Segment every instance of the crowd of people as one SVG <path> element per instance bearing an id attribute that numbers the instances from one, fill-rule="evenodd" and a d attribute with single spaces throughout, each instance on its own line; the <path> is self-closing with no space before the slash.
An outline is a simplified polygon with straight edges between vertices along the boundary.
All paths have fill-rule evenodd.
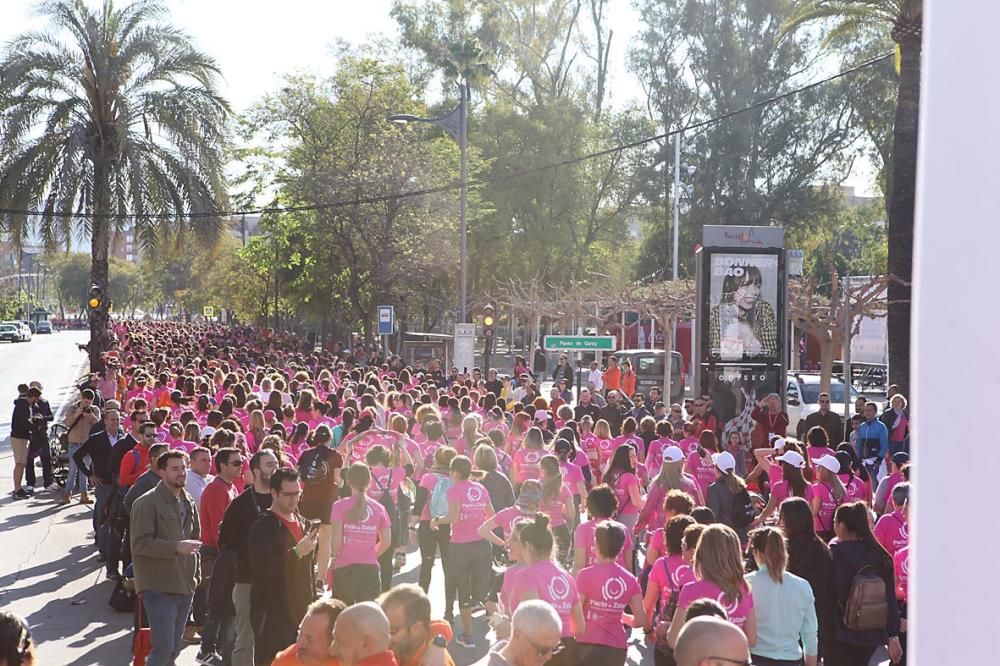
<path id="1" fill-rule="evenodd" d="M 845 423 L 830 411 L 826 394 L 798 440 L 774 429 L 774 410 L 787 421 L 776 395 L 761 400 L 761 419 L 749 450 L 728 447 L 708 394 L 668 407 L 657 390 L 636 394 L 627 367 L 591 368 L 587 387 L 574 397 L 566 358 L 559 358 L 547 398 L 522 357 L 515 358 L 513 375 L 406 368 L 398 358 L 358 360 L 304 347 L 296 337 L 248 327 L 117 321 L 105 373 L 90 378 L 64 416 L 71 473 L 60 501 L 93 503 L 95 543 L 109 578 L 138 593 L 137 630 L 149 625 L 147 665 L 172 664 L 186 642 L 199 642 L 199 664 L 453 664 L 448 645 L 483 648 L 488 625 L 492 643 L 482 665 L 625 664 L 629 642 L 644 635 L 657 664 L 696 664 L 707 658 L 729 663 L 863 665 L 884 645 L 894 663 L 905 661 L 909 475 L 907 404 L 896 393 L 880 420 L 875 403 L 860 404 L 859 418 Z M 15 420 L 37 423 L 41 387 L 28 386 L 15 404 Z M 412 546 L 420 550 L 419 585 L 392 584 Z M 445 595 L 443 618 L 431 618 L 431 584 Z"/>

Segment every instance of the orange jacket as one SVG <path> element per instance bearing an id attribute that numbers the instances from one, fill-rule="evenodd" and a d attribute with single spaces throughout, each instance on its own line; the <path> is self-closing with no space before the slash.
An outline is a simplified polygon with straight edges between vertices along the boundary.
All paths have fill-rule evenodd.
<path id="1" fill-rule="evenodd" d="M 449 623 L 442 621 L 432 621 L 430 624 L 430 630 L 431 638 L 413 654 L 409 660 L 400 663 L 400 666 L 419 666 L 419 665 L 431 643 L 434 636 L 440 635 L 450 642 L 452 638 L 452 630 Z M 446 651 L 445 656 L 445 663 L 449 666 L 455 666 L 455 663 L 450 655 Z"/>
<path id="2" fill-rule="evenodd" d="M 271 666 L 305 666 L 304 662 L 298 659 L 297 655 L 296 644 L 294 643 L 287 648 L 281 651 L 277 654 L 272 662 Z M 335 658 L 330 658 L 323 661 L 316 663 L 315 666 L 340 666 L 339 660 Z"/>
<path id="3" fill-rule="evenodd" d="M 630 400 L 636 392 L 637 386 L 637 376 L 634 371 L 629 370 L 629 371 L 621 374 L 621 392 Z"/>
<path id="4" fill-rule="evenodd" d="M 609 367 L 603 374 L 604 391 L 619 390 L 621 385 L 621 370 L 617 367 Z"/>

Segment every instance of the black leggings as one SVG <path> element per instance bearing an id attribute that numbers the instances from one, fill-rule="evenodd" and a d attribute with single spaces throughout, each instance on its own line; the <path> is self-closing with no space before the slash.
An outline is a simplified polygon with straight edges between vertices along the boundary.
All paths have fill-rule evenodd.
<path id="1" fill-rule="evenodd" d="M 382 589 L 380 579 L 380 572 L 379 567 L 366 564 L 354 564 L 333 570 L 333 597 L 342 601 L 349 606 L 359 602 L 374 601 L 379 595 Z"/>
<path id="2" fill-rule="evenodd" d="M 837 640 L 829 640 L 824 647 L 824 666 L 868 666 L 872 656 L 875 651 L 875 647 L 860 646 Z"/>
<path id="3" fill-rule="evenodd" d="M 579 643 L 578 648 L 579 652 L 580 666 L 624 666 L 627 658 L 627 649 L 622 649 L 611 647 L 606 645 Z"/>
<path id="4" fill-rule="evenodd" d="M 431 576 L 435 561 L 436 553 L 440 550 L 443 571 L 448 571 L 450 536 L 451 530 L 449 525 L 440 525 L 437 531 L 431 530 L 428 521 L 424 520 L 419 523 L 417 531 L 418 541 L 421 557 L 421 563 L 419 575 L 419 585 L 428 593 L 431 580 Z M 455 581 L 445 574 L 446 617 L 453 617 L 456 597 Z"/>

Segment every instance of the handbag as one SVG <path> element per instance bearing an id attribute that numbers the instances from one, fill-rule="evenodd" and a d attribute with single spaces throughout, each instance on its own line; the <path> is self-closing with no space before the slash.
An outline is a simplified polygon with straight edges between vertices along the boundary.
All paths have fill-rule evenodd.
<path id="1" fill-rule="evenodd" d="M 108 603 L 115 611 L 123 613 L 128 612 L 133 612 L 135 609 L 136 595 L 133 582 L 124 578 L 120 578 L 113 589 L 110 597 Z"/>

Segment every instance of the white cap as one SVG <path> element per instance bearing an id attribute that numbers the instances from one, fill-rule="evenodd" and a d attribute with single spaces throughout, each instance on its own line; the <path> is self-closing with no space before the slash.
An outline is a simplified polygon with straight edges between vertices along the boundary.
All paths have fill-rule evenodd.
<path id="1" fill-rule="evenodd" d="M 210 437 L 215 434 L 216 430 L 214 427 L 206 426 L 201 429 L 200 434 L 201 438 Z"/>
<path id="2" fill-rule="evenodd" d="M 786 442 L 785 438 L 779 436 L 772 439 L 772 447 L 776 450 L 782 450 L 786 447 Z"/>
<path id="3" fill-rule="evenodd" d="M 684 453 L 681 448 L 675 445 L 671 445 L 663 449 L 663 461 L 672 463 L 681 461 L 685 459 Z"/>
<path id="4" fill-rule="evenodd" d="M 736 465 L 735 457 L 727 451 L 724 452 L 712 454 L 712 458 L 713 462 L 718 468 L 724 472 L 734 472 Z"/>
<path id="5" fill-rule="evenodd" d="M 549 413 L 545 410 L 537 410 L 534 416 L 534 421 L 545 421 L 549 419 Z"/>
<path id="6" fill-rule="evenodd" d="M 786 463 L 798 469 L 803 469 L 806 465 L 804 457 L 794 450 L 789 450 L 784 452 L 781 456 L 778 456 L 775 460 Z"/>
<path id="7" fill-rule="evenodd" d="M 840 472 L 841 467 L 840 463 L 836 457 L 830 454 L 826 454 L 818 459 L 812 459 L 813 463 L 818 466 L 824 467 L 832 473 L 836 474 Z"/>

